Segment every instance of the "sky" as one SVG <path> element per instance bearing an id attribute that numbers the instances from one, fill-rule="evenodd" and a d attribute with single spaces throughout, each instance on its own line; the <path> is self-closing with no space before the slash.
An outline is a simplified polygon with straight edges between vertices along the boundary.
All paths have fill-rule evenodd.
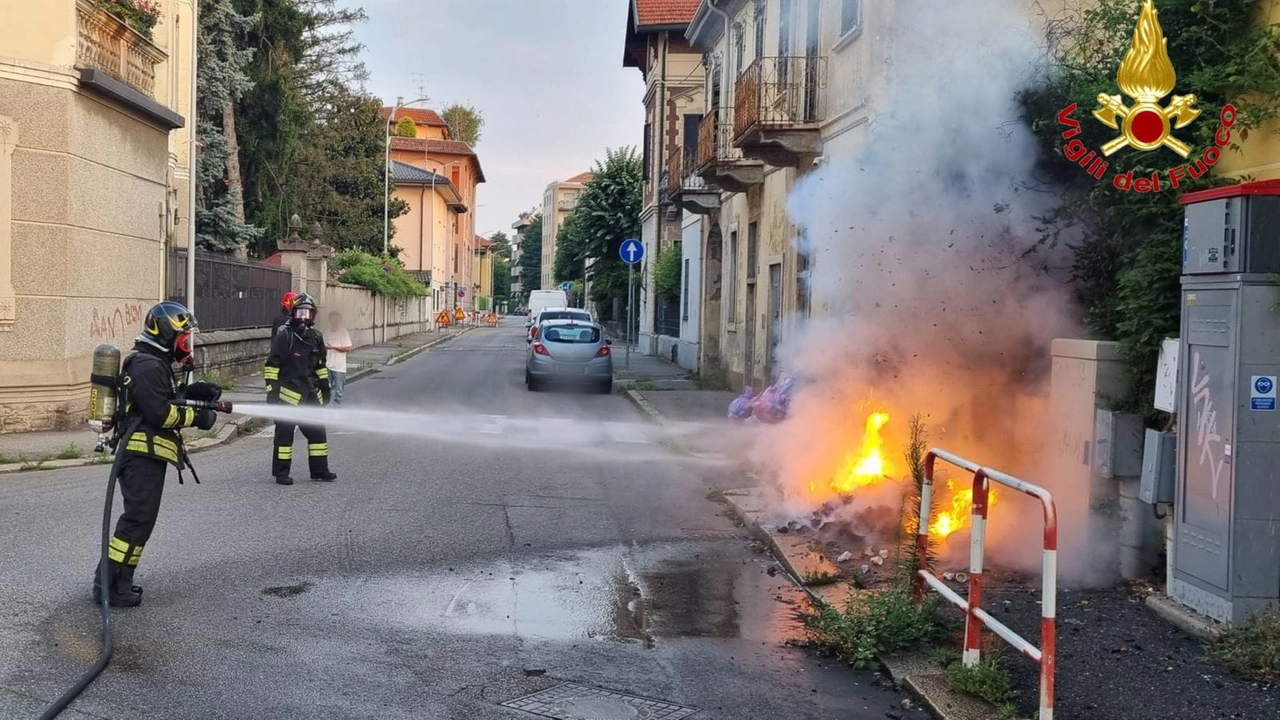
<path id="1" fill-rule="evenodd" d="M 424 92 L 433 101 L 416 106 L 440 109 L 453 102 L 474 105 L 486 121 L 476 150 L 487 180 L 477 191 L 476 231 L 485 236 L 499 230 L 509 233 L 519 214 L 540 204 L 546 185 L 587 170 L 611 147 L 640 146 L 643 132 L 643 80 L 639 70 L 621 65 L 629 0 L 337 0 L 339 6 L 364 8 L 370 19 L 354 29 L 365 48 L 363 58 L 371 74 L 366 89 L 391 105 L 399 95 L 409 101 Z"/>

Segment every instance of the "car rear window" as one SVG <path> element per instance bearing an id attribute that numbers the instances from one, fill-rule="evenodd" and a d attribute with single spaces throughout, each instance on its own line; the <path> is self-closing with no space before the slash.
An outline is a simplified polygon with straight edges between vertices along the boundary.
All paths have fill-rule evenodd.
<path id="1" fill-rule="evenodd" d="M 583 312 L 561 311 L 543 312 L 540 318 L 542 320 L 575 320 L 590 321 L 590 315 Z"/>
<path id="2" fill-rule="evenodd" d="M 543 340 L 547 342 L 592 344 L 600 342 L 600 332 L 598 328 L 590 326 L 558 326 L 547 327 L 543 335 Z"/>

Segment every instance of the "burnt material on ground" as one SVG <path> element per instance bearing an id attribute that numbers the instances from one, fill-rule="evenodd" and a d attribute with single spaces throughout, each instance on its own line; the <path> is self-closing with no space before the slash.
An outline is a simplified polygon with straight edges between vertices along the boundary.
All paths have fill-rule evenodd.
<path id="1" fill-rule="evenodd" d="M 1205 659 L 1204 643 L 1161 620 L 1145 604 L 1141 594 L 1128 588 L 1108 590 L 1060 591 L 1058 601 L 1057 671 L 1055 717 L 1094 720 L 1208 720 L 1227 718 L 1254 720 L 1280 717 L 1280 688 L 1244 678 Z M 983 608 L 1034 644 L 1039 646 L 1041 605 L 1038 581 L 984 585 Z M 1017 704 L 1021 717 L 1037 717 L 1039 679 L 1037 666 L 992 635 L 992 640 L 1005 648 L 1005 663 L 1020 694 Z"/>

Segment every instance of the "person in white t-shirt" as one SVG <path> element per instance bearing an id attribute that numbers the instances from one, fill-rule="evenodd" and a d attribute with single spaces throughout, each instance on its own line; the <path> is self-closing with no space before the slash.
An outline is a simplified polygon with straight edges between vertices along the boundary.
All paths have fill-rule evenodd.
<path id="1" fill-rule="evenodd" d="M 329 369 L 330 379 L 333 394 L 332 405 L 342 406 L 344 398 L 345 381 L 347 373 L 347 354 L 352 348 L 352 342 L 349 333 L 344 327 L 342 317 L 339 312 L 335 311 L 329 314 L 329 326 L 324 335 L 327 352 L 326 365 Z"/>

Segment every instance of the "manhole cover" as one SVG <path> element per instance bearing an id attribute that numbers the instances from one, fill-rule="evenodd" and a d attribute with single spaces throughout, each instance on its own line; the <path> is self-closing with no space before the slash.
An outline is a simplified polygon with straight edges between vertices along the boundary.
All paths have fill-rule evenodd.
<path id="1" fill-rule="evenodd" d="M 504 703 L 503 706 L 558 720 L 680 720 L 696 713 L 696 709 L 574 683 L 564 683 L 552 688 L 521 698 Z"/>

